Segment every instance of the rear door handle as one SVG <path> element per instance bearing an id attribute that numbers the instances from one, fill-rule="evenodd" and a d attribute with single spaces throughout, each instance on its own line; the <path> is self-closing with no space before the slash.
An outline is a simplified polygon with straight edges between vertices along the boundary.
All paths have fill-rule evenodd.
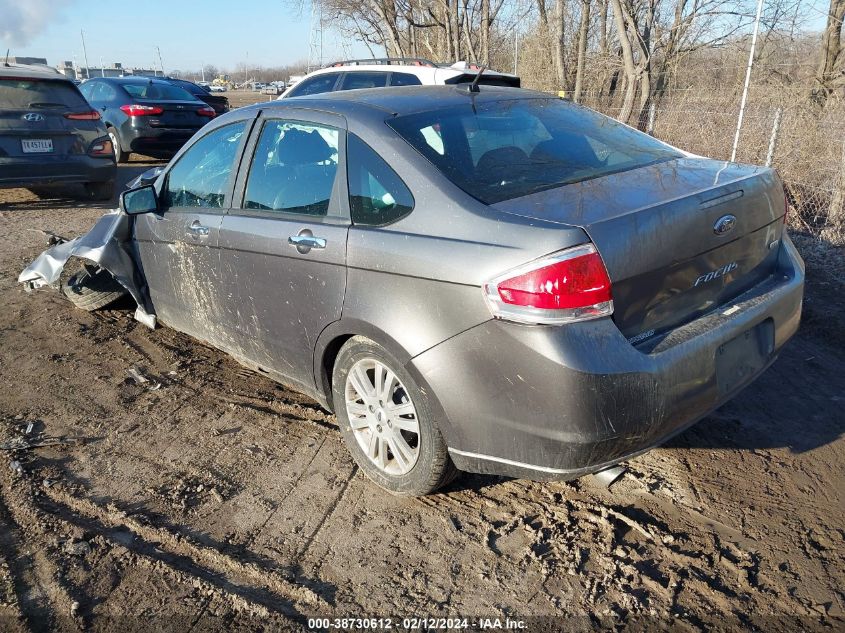
<path id="1" fill-rule="evenodd" d="M 288 237 L 288 244 L 295 246 L 299 249 L 312 249 L 310 248 L 322 249 L 326 248 L 327 240 L 324 238 L 317 237 L 312 235 L 302 234 L 298 235 Z"/>
<path id="2" fill-rule="evenodd" d="M 190 236 L 195 237 L 204 237 L 208 236 L 209 232 L 209 228 L 200 224 L 199 220 L 194 220 L 191 225 L 187 227 L 187 231 Z"/>

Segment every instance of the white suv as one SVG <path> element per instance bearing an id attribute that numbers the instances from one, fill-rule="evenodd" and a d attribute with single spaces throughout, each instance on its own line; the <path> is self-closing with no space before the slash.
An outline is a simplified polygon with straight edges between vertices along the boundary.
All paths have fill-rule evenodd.
<path id="1" fill-rule="evenodd" d="M 383 58 L 378 59 L 348 60 L 334 63 L 307 75 L 284 92 L 278 99 L 324 93 L 333 91 L 393 86 L 428 85 L 444 85 L 469 83 L 474 80 L 481 69 L 479 65 L 460 62 L 450 65 L 442 65 L 420 58 Z M 515 75 L 485 70 L 478 83 L 485 85 L 520 87 L 520 78 Z"/>

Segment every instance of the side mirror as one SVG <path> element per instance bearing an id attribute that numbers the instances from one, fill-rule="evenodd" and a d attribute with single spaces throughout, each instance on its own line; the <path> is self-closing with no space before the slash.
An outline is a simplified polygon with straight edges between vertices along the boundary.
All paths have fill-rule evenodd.
<path id="1" fill-rule="evenodd" d="M 159 208 L 156 192 L 152 185 L 147 185 L 123 192 L 120 197 L 120 209 L 128 215 L 135 215 L 153 212 L 157 212 Z"/>

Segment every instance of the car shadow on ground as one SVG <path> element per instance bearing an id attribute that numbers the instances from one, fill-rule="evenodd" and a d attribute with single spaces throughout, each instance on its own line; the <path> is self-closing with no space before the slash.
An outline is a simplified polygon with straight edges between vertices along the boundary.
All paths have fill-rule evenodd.
<path id="1" fill-rule="evenodd" d="M 48 210 L 58 208 L 94 208 L 111 209 L 117 206 L 120 193 L 127 189 L 127 184 L 141 174 L 153 168 L 166 165 L 167 161 L 155 161 L 150 159 L 143 162 L 132 162 L 118 166 L 115 184 L 115 193 L 111 200 L 105 201 L 90 200 L 86 195 L 82 185 L 66 185 L 37 189 L 37 194 L 24 189 L 0 190 L 0 211 Z"/>

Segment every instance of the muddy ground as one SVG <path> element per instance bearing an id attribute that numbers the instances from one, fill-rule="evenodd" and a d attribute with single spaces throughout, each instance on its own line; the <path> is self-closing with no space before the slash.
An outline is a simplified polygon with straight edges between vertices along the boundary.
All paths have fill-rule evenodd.
<path id="1" fill-rule="evenodd" d="M 151 330 L 133 320 L 129 305 L 94 313 L 79 312 L 52 290 L 27 294 L 15 281 L 20 270 L 45 247 L 41 228 L 72 236 L 84 232 L 108 205 L 93 207 L 63 199 L 44 199 L 18 190 L 0 192 L 0 442 L 62 437 L 73 443 L 22 450 L 0 450 L 0 631 L 149 631 L 300 630 L 314 616 L 388 618 L 401 631 L 404 617 L 436 616 L 523 619 L 532 630 L 579 630 L 634 621 L 646 628 L 797 630 L 842 630 L 845 607 L 845 438 L 845 340 L 845 295 L 842 280 L 810 266 L 805 325 L 774 366 L 740 397 L 667 445 L 629 463 L 628 473 L 608 490 L 591 477 L 569 483 L 541 483 L 467 474 L 440 494 L 421 499 L 393 498 L 370 485 L 348 456 L 332 417 L 310 400 L 243 368 L 222 354 L 167 328 Z M 120 169 L 124 181 L 148 166 L 137 162 Z M 128 372 L 134 368 L 147 381 L 138 383 Z"/>

